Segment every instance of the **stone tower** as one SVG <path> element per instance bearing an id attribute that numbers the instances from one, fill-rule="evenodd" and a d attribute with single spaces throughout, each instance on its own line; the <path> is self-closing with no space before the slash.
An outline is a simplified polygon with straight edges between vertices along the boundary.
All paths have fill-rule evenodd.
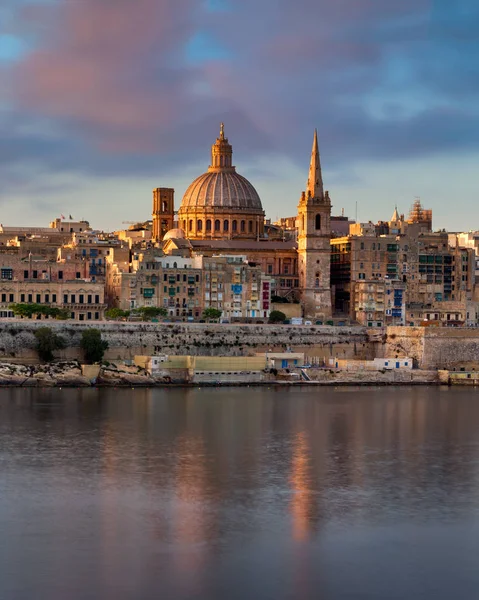
<path id="1" fill-rule="evenodd" d="M 301 299 L 305 318 L 324 320 L 330 318 L 332 313 L 331 304 L 330 270 L 331 204 L 328 191 L 324 193 L 317 135 L 315 130 L 309 173 L 306 192 L 302 193 L 298 208 L 298 267 Z"/>
<path id="2" fill-rule="evenodd" d="M 174 228 L 174 189 L 170 188 L 157 188 L 153 190 L 153 207 L 152 219 L 153 221 L 152 234 L 154 242 L 160 242 L 167 231 Z"/>

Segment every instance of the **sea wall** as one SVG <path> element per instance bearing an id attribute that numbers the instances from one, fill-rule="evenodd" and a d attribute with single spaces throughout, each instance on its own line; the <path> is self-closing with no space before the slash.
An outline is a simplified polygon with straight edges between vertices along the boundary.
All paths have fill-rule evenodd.
<path id="1" fill-rule="evenodd" d="M 330 357 L 372 359 L 375 355 L 375 343 L 371 342 L 366 328 L 358 327 L 259 325 L 168 323 L 128 323 L 102 322 L 91 324 L 67 321 L 2 320 L 0 324 L 0 360 L 18 361 L 35 363 L 39 360 L 35 348 L 35 330 L 41 326 L 51 327 L 66 340 L 67 349 L 57 352 L 58 357 L 65 360 L 83 360 L 80 345 L 82 331 L 93 326 L 101 330 L 103 338 L 108 342 L 109 348 L 105 354 L 105 360 L 132 360 L 135 355 L 154 354 L 208 356 L 252 356 L 259 352 L 273 351 L 278 352 L 288 350 L 303 352 L 310 358 L 327 361 Z"/>
<path id="2" fill-rule="evenodd" d="M 464 367 L 479 369 L 479 328 L 443 328 L 429 327 L 425 328 L 401 327 L 388 327 L 386 333 L 386 342 L 382 349 L 385 357 L 408 356 L 414 359 L 416 366 L 422 369 L 444 369 L 457 370 Z"/>

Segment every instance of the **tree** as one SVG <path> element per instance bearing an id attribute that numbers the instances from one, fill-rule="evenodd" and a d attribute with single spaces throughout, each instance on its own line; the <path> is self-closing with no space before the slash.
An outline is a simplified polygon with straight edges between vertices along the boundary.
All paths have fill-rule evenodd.
<path id="1" fill-rule="evenodd" d="M 286 320 L 286 316 L 283 312 L 275 310 L 270 313 L 269 319 L 269 323 L 282 323 Z"/>
<path id="2" fill-rule="evenodd" d="M 50 327 L 40 327 L 35 331 L 36 345 L 36 349 L 41 360 L 45 362 L 50 362 L 54 359 L 53 353 L 54 351 L 65 348 L 66 346 L 65 340 L 54 332 Z"/>
<path id="3" fill-rule="evenodd" d="M 137 311 L 140 315 L 143 321 L 146 321 L 159 316 L 164 317 L 168 315 L 167 309 L 163 307 L 152 307 L 144 306 L 137 309 Z"/>
<path id="4" fill-rule="evenodd" d="M 33 318 L 31 317 L 42 315 L 57 319 L 64 320 L 69 318 L 69 313 L 66 309 L 62 309 L 57 307 L 52 307 L 46 304 L 26 303 L 15 303 L 9 305 L 9 309 L 13 312 L 15 316 L 23 318 Z"/>
<path id="5" fill-rule="evenodd" d="M 222 314 L 222 311 L 218 309 L 211 307 L 209 308 L 204 309 L 203 314 L 203 318 L 206 319 L 210 320 L 215 320 L 220 318 Z"/>
<path id="6" fill-rule="evenodd" d="M 108 348 L 108 341 L 102 340 L 101 331 L 92 327 L 83 331 L 82 334 L 80 345 L 84 352 L 86 362 L 90 364 L 99 362 L 103 359 L 104 353 Z"/>
<path id="7" fill-rule="evenodd" d="M 106 311 L 105 315 L 108 319 L 117 320 L 124 318 L 126 318 L 130 315 L 130 311 L 126 311 L 115 307 L 116 308 L 111 308 Z"/>

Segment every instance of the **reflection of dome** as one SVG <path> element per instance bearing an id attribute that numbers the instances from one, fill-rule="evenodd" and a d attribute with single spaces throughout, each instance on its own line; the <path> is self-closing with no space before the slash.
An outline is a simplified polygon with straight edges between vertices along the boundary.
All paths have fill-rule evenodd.
<path id="1" fill-rule="evenodd" d="M 182 239 L 186 238 L 184 230 L 180 228 L 170 229 L 165 235 L 164 234 L 163 241 L 165 241 L 169 239 Z"/>
<path id="2" fill-rule="evenodd" d="M 188 188 L 183 198 L 181 206 L 183 210 L 190 208 L 191 209 L 206 207 L 231 210 L 245 210 L 262 212 L 262 205 L 258 194 L 252 184 L 245 178 L 234 171 L 219 172 L 206 172 L 196 179 Z"/>
<path id="3" fill-rule="evenodd" d="M 224 239 L 245 238 L 256 239 L 264 233 L 264 213 L 259 195 L 251 183 L 237 172 L 232 163 L 232 147 L 225 136 L 223 123 L 219 135 L 211 149 L 211 163 L 207 172 L 195 179 L 184 194 L 178 214 L 179 223 L 190 239 Z"/>

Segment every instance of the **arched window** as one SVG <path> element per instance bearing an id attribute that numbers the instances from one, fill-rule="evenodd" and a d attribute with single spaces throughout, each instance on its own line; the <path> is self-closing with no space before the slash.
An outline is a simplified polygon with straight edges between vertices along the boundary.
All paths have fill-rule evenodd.
<path id="1" fill-rule="evenodd" d="M 177 269 L 175 268 L 177 268 L 177 264 L 175 261 L 173 264 L 173 268 Z"/>
<path id="2" fill-rule="evenodd" d="M 253 221 L 249 221 L 248 225 L 248 229 L 249 233 L 252 233 L 253 231 Z"/>
<path id="3" fill-rule="evenodd" d="M 316 230 L 320 230 L 321 228 L 321 215 L 319 214 L 317 214 L 315 218 L 315 228 Z"/>
<path id="4" fill-rule="evenodd" d="M 318 289 L 320 285 L 320 281 L 319 278 L 316 278 L 315 281 L 315 285 Z"/>
<path id="5" fill-rule="evenodd" d="M 303 213 L 302 218 L 302 231 L 306 230 L 305 229 L 305 217 Z"/>
<path id="6" fill-rule="evenodd" d="M 206 222 L 206 231 L 211 231 L 211 221 L 209 218 Z"/>
<path id="7" fill-rule="evenodd" d="M 200 218 L 197 222 L 197 231 L 200 232 L 202 231 L 202 221 Z"/>
<path id="8" fill-rule="evenodd" d="M 237 222 L 238 221 L 234 220 L 232 222 L 232 231 L 235 232 L 237 231 Z"/>
<path id="9" fill-rule="evenodd" d="M 183 220 L 183 230 L 186 231 L 186 220 Z"/>
<path id="10" fill-rule="evenodd" d="M 193 220 L 189 220 L 189 231 L 191 232 L 193 229 Z"/>
<path id="11" fill-rule="evenodd" d="M 168 210 L 168 208 L 167 201 L 162 201 L 162 212 L 167 212 Z"/>
<path id="12" fill-rule="evenodd" d="M 228 232 L 229 228 L 229 222 L 228 220 L 224 220 L 223 229 L 224 232 Z"/>
<path id="13" fill-rule="evenodd" d="M 215 232 L 219 232 L 220 230 L 220 220 L 216 219 L 218 220 L 215 220 L 215 222 L 214 226 Z"/>
<path id="14" fill-rule="evenodd" d="M 243 219 L 241 222 L 240 228 L 241 226 L 241 232 L 245 232 L 245 222 Z"/>

